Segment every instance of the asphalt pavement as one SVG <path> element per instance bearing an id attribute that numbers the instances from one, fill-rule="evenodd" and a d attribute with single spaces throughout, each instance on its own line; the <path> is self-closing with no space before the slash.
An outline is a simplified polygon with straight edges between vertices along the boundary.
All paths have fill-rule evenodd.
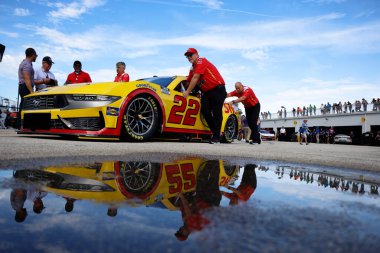
<path id="1" fill-rule="evenodd" d="M 301 145 L 297 143 L 270 141 L 257 145 L 252 145 L 238 141 L 228 144 L 209 144 L 205 142 L 188 142 L 156 140 L 140 143 L 99 140 L 79 140 L 65 139 L 57 136 L 41 135 L 24 135 L 18 134 L 12 129 L 0 130 L 0 143 L 1 147 L 0 158 L 0 168 L 15 166 L 41 165 L 72 162 L 81 162 L 95 159 L 99 160 L 120 159 L 158 160 L 163 161 L 170 159 L 181 158 L 185 156 L 198 156 L 208 158 L 223 159 L 235 162 L 243 162 L 247 160 L 251 160 L 290 163 L 353 169 L 357 170 L 380 171 L 380 147 L 331 144 L 319 144 Z"/>

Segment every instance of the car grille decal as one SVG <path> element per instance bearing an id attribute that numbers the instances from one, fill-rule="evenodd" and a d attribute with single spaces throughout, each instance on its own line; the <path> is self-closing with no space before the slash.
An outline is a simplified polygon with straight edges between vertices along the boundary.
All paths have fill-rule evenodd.
<path id="1" fill-rule="evenodd" d="M 49 109 L 62 108 L 68 105 L 66 98 L 62 95 L 48 95 L 46 96 L 37 96 L 29 97 L 24 99 L 23 108 L 21 109 L 26 110 L 38 110 Z"/>

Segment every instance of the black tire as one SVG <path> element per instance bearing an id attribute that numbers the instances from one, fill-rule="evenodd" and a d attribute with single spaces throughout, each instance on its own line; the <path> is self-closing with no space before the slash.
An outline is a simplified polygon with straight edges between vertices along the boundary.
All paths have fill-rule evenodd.
<path id="1" fill-rule="evenodd" d="M 223 133 L 222 142 L 227 143 L 231 143 L 233 140 L 237 135 L 238 127 L 238 123 L 236 119 L 233 115 L 230 115 L 227 120 L 224 128 Z"/>
<path id="2" fill-rule="evenodd" d="M 139 196 L 144 195 L 148 193 L 153 189 L 155 185 L 159 183 L 158 180 L 160 173 L 160 164 L 157 163 L 133 161 L 127 162 L 120 162 L 120 181 L 121 185 L 118 185 L 123 188 L 128 192 L 134 195 Z"/>
<path id="3" fill-rule="evenodd" d="M 124 136 L 127 140 L 140 141 L 145 141 L 151 138 L 155 133 L 157 129 L 159 119 L 157 102 L 153 98 L 149 96 L 139 96 L 132 99 L 127 106 L 125 112 L 123 116 L 123 126 Z"/>

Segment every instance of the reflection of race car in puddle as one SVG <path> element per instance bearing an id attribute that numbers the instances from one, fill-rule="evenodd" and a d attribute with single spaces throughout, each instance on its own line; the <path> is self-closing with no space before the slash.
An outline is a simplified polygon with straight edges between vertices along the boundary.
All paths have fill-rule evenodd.
<path id="1" fill-rule="evenodd" d="M 75 199 L 85 199 L 107 203 L 127 203 L 133 205 L 138 204 L 160 206 L 164 205 L 167 208 L 176 209 L 175 204 L 178 193 L 195 191 L 197 180 L 197 176 L 208 161 L 198 158 L 188 158 L 166 163 L 160 163 L 137 161 L 123 161 L 96 163 L 89 165 L 76 165 L 64 167 L 47 167 L 40 170 L 19 170 L 15 172 L 15 177 L 37 184 L 45 191 L 59 195 Z M 232 177 L 236 176 L 238 171 L 239 166 L 233 166 L 225 164 L 222 160 L 219 160 L 218 165 L 219 185 L 226 185 L 230 182 Z"/>

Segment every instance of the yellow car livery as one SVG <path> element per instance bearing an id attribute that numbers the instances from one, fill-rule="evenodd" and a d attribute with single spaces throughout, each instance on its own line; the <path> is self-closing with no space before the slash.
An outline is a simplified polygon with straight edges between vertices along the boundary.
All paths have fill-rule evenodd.
<path id="1" fill-rule="evenodd" d="M 181 76 L 172 77 L 157 77 L 147 78 L 130 82 L 113 82 L 76 84 L 52 87 L 29 95 L 24 98 L 21 115 L 22 123 L 21 133 L 30 133 L 64 135 L 72 135 L 81 137 L 114 138 L 123 140 L 144 141 L 154 137 L 164 137 L 175 134 L 179 134 L 187 139 L 196 138 L 200 139 L 207 138 L 212 134 L 201 114 L 200 94 L 195 92 L 185 99 L 182 94 L 187 77 Z M 231 142 L 237 134 L 238 126 L 237 114 L 231 106 L 226 103 L 223 108 L 222 137 L 223 142 Z"/>

